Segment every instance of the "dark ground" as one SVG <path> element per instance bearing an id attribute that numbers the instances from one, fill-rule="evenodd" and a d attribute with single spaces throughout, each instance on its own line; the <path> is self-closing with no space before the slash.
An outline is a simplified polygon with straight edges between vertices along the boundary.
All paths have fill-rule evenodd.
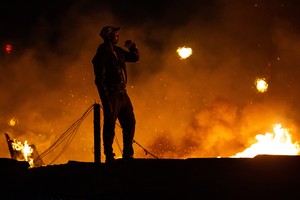
<path id="1" fill-rule="evenodd" d="M 299 196 L 300 176 L 300 157 L 296 156 L 273 156 L 261 155 L 254 158 L 200 158 L 180 160 L 181 159 L 136 159 L 130 162 L 125 162 L 120 159 L 113 164 L 109 165 L 102 163 L 86 163 L 70 161 L 66 164 L 48 166 L 33 168 L 28 168 L 28 163 L 9 159 L 0 159 L 2 167 L 1 174 L 1 180 L 2 184 L 1 188 L 4 199 L 114 199 L 186 199 L 279 199 L 295 199 Z"/>

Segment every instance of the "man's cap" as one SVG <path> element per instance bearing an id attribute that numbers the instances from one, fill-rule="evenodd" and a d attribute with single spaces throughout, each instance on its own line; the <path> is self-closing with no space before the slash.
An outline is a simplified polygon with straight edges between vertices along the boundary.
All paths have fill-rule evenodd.
<path id="1" fill-rule="evenodd" d="M 108 39 L 111 34 L 120 30 L 120 27 L 106 26 L 104 27 L 103 27 L 99 34 L 103 39 Z"/>

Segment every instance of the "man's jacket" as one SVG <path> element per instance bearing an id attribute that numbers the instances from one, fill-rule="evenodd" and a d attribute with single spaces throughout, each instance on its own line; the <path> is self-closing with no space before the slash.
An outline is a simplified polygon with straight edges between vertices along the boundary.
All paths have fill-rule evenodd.
<path id="1" fill-rule="evenodd" d="M 137 62 L 139 59 L 139 54 L 138 50 L 134 44 L 129 49 L 129 51 L 127 51 L 115 45 L 114 44 L 113 48 L 116 54 L 116 55 L 109 49 L 105 43 L 100 44 L 94 57 L 93 58 L 92 62 L 94 66 L 95 82 L 99 90 L 101 99 L 106 98 L 111 95 L 117 94 L 121 94 L 126 92 L 127 75 L 126 66 L 126 62 Z"/>

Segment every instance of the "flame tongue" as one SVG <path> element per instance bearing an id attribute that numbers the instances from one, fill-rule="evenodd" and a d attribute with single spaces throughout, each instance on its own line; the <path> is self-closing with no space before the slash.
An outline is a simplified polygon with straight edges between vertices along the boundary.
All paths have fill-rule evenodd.
<path id="1" fill-rule="evenodd" d="M 33 150 L 30 145 L 29 146 L 26 140 L 24 143 L 24 144 L 21 142 L 15 139 L 14 139 L 12 143 L 12 149 L 20 153 L 17 157 L 17 160 L 23 161 L 27 161 L 30 165 L 32 167 L 34 165 L 32 156 Z"/>
<path id="2" fill-rule="evenodd" d="M 297 142 L 293 143 L 290 135 L 289 132 L 281 127 L 281 124 L 277 124 L 273 127 L 274 133 L 266 133 L 265 135 L 261 135 L 261 134 L 256 135 L 257 143 L 252 144 L 251 146 L 242 152 L 238 153 L 234 156 L 232 157 L 254 157 L 259 154 L 281 155 L 298 155 L 298 154 L 300 150 L 299 145 Z"/>

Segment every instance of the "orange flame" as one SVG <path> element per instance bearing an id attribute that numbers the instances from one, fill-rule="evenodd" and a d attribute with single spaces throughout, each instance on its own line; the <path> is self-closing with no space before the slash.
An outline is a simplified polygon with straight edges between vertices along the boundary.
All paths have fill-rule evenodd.
<path id="1" fill-rule="evenodd" d="M 29 163 L 30 167 L 33 167 L 34 163 L 33 162 L 33 158 L 31 157 L 33 152 L 33 150 L 30 145 L 29 146 L 26 140 L 24 143 L 24 145 L 22 142 L 15 139 L 14 139 L 12 143 L 12 146 L 13 150 L 14 150 L 20 153 L 20 154 L 17 158 L 17 160 L 22 161 L 27 161 Z"/>
<path id="2" fill-rule="evenodd" d="M 255 137 L 257 141 L 257 143 L 252 144 L 250 147 L 232 157 L 248 157 L 252 158 L 259 154 L 278 155 L 298 155 L 300 151 L 300 148 L 298 142 L 293 143 L 290 135 L 287 129 L 282 128 L 280 124 L 275 124 L 273 128 L 274 132 L 275 133 L 267 133 L 264 135 L 259 134 Z"/>

